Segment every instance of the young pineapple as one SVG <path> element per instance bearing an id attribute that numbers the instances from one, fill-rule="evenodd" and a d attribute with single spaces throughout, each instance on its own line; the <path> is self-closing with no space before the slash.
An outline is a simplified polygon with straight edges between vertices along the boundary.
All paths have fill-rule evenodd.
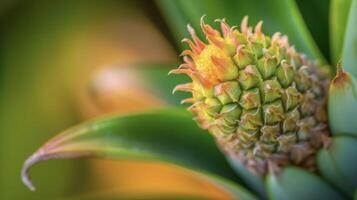
<path id="1" fill-rule="evenodd" d="M 316 63 L 310 61 L 302 54 L 295 51 L 294 47 L 289 45 L 287 36 L 276 33 L 271 37 L 265 35 L 262 31 L 262 22 L 258 23 L 253 31 L 248 25 L 248 18 L 244 17 L 241 24 L 241 32 L 230 26 L 223 20 L 218 20 L 221 26 L 221 33 L 207 24 L 201 18 L 201 27 L 208 41 L 208 45 L 197 37 L 193 28 L 188 25 L 188 29 L 193 40 L 183 39 L 191 48 L 182 52 L 184 63 L 169 73 L 186 74 L 191 78 L 193 82 L 176 86 L 174 91 L 188 91 L 192 93 L 192 98 L 183 100 L 182 103 L 192 103 L 188 110 L 192 112 L 200 126 L 210 131 L 215 137 L 221 149 L 233 159 L 237 159 L 253 173 L 259 176 L 267 175 L 268 169 L 276 171 L 280 167 L 289 164 L 299 165 L 311 170 L 315 169 L 315 155 L 329 136 L 327 124 L 326 100 L 328 81 L 328 75 L 319 68 Z"/>

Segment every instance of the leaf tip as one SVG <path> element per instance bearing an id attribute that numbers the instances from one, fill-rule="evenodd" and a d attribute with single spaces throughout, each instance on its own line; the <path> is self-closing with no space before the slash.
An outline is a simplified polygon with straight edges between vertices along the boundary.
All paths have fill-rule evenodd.
<path id="1" fill-rule="evenodd" d="M 341 62 L 339 62 L 336 67 L 337 71 L 336 75 L 332 81 L 331 80 L 331 85 L 335 87 L 344 87 L 346 84 L 347 83 L 351 82 L 350 78 L 351 79 L 349 74 L 343 70 L 343 68 Z"/>
<path id="2" fill-rule="evenodd" d="M 29 171 L 32 166 L 36 163 L 41 160 L 41 157 L 39 153 L 37 152 L 35 153 L 25 161 L 22 169 L 21 174 L 22 181 L 26 187 L 27 186 L 31 191 L 35 191 L 36 189 L 31 180 Z"/>

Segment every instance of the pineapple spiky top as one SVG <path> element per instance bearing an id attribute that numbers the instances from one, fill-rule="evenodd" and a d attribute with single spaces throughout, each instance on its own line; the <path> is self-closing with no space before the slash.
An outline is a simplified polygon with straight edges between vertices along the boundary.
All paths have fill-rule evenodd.
<path id="1" fill-rule="evenodd" d="M 204 22 L 203 17 L 200 25 L 209 43 L 203 42 L 196 34 L 193 28 L 188 24 L 188 30 L 192 38 L 182 40 L 189 45 L 190 49 L 182 52 L 184 63 L 169 73 L 186 74 L 191 77 L 192 82 L 179 85 L 173 90 L 190 91 L 193 97 L 186 99 L 181 102 L 193 104 L 187 109 L 194 113 L 196 119 L 200 126 L 210 131 L 215 137 L 220 147 L 231 157 L 239 160 L 253 173 L 262 176 L 266 174 L 269 166 L 283 166 L 289 164 L 300 165 L 310 169 L 314 169 L 314 157 L 315 153 L 322 143 L 323 138 L 328 135 L 326 119 L 326 86 L 328 82 L 327 75 L 318 68 L 316 63 L 310 61 L 303 55 L 295 51 L 294 47 L 289 45 L 287 36 L 276 33 L 271 37 L 265 35 L 262 31 L 262 22 L 258 23 L 253 30 L 248 24 L 248 17 L 243 18 L 239 32 L 235 27 L 231 27 L 223 20 L 216 20 L 221 25 L 221 32 L 216 30 Z"/>

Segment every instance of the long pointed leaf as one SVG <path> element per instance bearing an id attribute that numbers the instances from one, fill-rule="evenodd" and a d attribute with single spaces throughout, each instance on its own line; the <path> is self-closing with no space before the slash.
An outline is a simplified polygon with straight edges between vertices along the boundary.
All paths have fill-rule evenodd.
<path id="1" fill-rule="evenodd" d="M 335 66 L 340 58 L 341 57 L 344 38 L 347 23 L 348 15 L 349 13 L 352 0 L 331 0 L 330 5 L 330 15 L 329 20 L 330 30 L 331 58 L 333 66 Z"/>
<path id="2" fill-rule="evenodd" d="M 217 175 L 233 181 L 237 181 L 237 177 L 215 145 L 213 139 L 204 131 L 198 128 L 192 120 L 190 115 L 183 111 L 176 109 L 166 109 L 168 110 L 155 111 L 144 114 L 140 114 L 124 116 L 116 116 L 97 120 L 83 124 L 65 131 L 49 141 L 36 152 L 25 162 L 22 174 L 24 183 L 32 189 L 34 189 L 28 175 L 28 171 L 30 167 L 40 161 L 45 160 L 59 158 L 94 157 L 99 157 L 129 159 L 150 160 L 160 161 L 172 163 L 193 170 L 202 171 L 201 174 L 217 185 L 222 187 L 227 191 L 246 199 L 255 199 L 246 190 L 222 179 L 215 178 Z"/>
<path id="3" fill-rule="evenodd" d="M 181 8 L 180 9 L 175 1 L 167 1 L 163 0 L 165 1 L 157 1 L 157 3 L 160 8 L 166 19 L 169 23 L 167 23 L 172 33 L 176 40 L 176 44 L 177 44 L 182 47 L 180 42 L 186 34 L 186 28 L 182 27 L 186 27 L 187 23 L 189 20 L 183 14 Z"/>
<path id="4" fill-rule="evenodd" d="M 352 0 L 351 6 L 348 19 L 345 35 L 344 40 L 342 56 L 342 61 L 344 68 L 345 66 L 346 71 L 350 72 L 354 77 L 357 77 L 357 20 L 356 22 L 357 16 L 357 0 Z"/>
<path id="5" fill-rule="evenodd" d="M 228 160 L 232 167 L 240 176 L 244 182 L 245 183 L 251 188 L 251 190 L 258 194 L 262 199 L 266 199 L 268 197 L 267 196 L 264 185 L 263 178 L 259 177 L 256 176 L 246 169 L 246 167 L 238 160 L 227 157 Z"/>
<path id="6" fill-rule="evenodd" d="M 296 2 L 307 26 L 320 50 L 326 58 L 330 58 L 330 52 L 329 48 L 330 46 L 328 41 L 329 39 L 329 10 L 330 0 L 311 0 L 307 1 L 301 0 L 297 0 Z"/>
<path id="7" fill-rule="evenodd" d="M 325 60 L 314 41 L 305 24 L 296 4 L 293 0 L 281 1 L 278 0 L 266 1 L 253 0 L 248 2 L 241 0 L 227 0 L 223 1 L 219 0 L 197 0 L 193 1 L 179 0 L 173 1 L 157 0 L 158 5 L 172 28 L 172 31 L 178 42 L 185 36 L 189 36 L 186 32 L 186 24 L 188 23 L 192 24 L 195 28 L 199 28 L 199 20 L 205 13 L 210 21 L 217 18 L 226 18 L 231 25 L 240 25 L 242 18 L 247 14 L 254 24 L 263 19 L 265 25 L 264 29 L 268 34 L 272 34 L 275 32 L 281 32 L 289 36 L 290 42 L 296 46 L 298 50 L 306 53 L 309 57 L 318 59 L 325 64 Z"/>

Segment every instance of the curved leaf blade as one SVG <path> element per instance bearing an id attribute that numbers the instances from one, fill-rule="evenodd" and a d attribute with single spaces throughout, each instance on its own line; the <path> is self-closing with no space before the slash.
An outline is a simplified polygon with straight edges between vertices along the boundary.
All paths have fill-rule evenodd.
<path id="1" fill-rule="evenodd" d="M 303 1 L 295 1 L 299 8 L 300 13 L 303 17 L 304 21 L 314 40 L 318 46 L 320 50 L 327 59 L 330 60 L 330 55 L 329 34 L 329 18 L 330 0 L 315 0 Z"/>
<path id="2" fill-rule="evenodd" d="M 345 67 L 346 71 L 350 72 L 354 77 L 357 77 L 357 25 L 356 21 L 357 17 L 357 0 L 352 0 L 351 6 L 348 18 L 345 34 L 343 46 L 342 59 L 343 66 Z"/>
<path id="3" fill-rule="evenodd" d="M 119 158 L 162 161 L 172 163 L 192 170 L 203 171 L 199 174 L 210 173 L 203 175 L 220 187 L 224 187 L 227 191 L 247 197 L 252 197 L 246 199 L 254 199 L 246 190 L 233 184 L 227 182 L 223 179 L 217 179 L 216 176 L 221 176 L 232 181 L 238 181 L 237 177 L 215 145 L 215 143 L 208 133 L 198 128 L 186 111 L 175 109 L 167 109 L 139 114 L 123 116 L 115 116 L 88 122 L 72 128 L 58 135 L 49 141 L 31 156 L 25 163 L 22 173 L 24 183 L 35 190 L 28 176 L 29 168 L 40 161 L 44 160 L 60 158 L 92 157 Z"/>
<path id="4" fill-rule="evenodd" d="M 352 199 L 354 191 L 357 187 L 357 162 L 356 158 L 357 152 L 357 139 L 351 137 L 338 136 L 334 137 L 331 145 L 327 149 L 323 149 L 318 153 L 317 162 L 319 170 L 323 176 L 341 190 L 348 194 Z"/>
<path id="5" fill-rule="evenodd" d="M 348 16 L 349 13 L 352 0 L 331 0 L 330 5 L 330 15 L 329 19 L 330 35 L 330 41 L 331 47 L 330 51 L 332 63 L 335 66 L 340 58 L 342 50 L 346 28 Z"/>
<path id="6" fill-rule="evenodd" d="M 309 200 L 321 199 L 330 200 L 341 200 L 344 198 L 329 185 L 321 179 L 315 175 L 300 168 L 294 167 L 286 167 L 281 173 L 276 175 L 270 174 L 266 179 L 266 185 L 270 199 L 279 200 L 287 200 L 285 199 L 294 200 L 302 200 L 300 199 Z"/>
<path id="7" fill-rule="evenodd" d="M 257 197 L 256 197 L 249 192 L 244 188 L 232 182 L 216 176 L 209 175 L 205 177 L 208 179 L 208 180 L 222 189 L 232 194 L 233 196 L 234 197 L 243 200 L 257 200 Z"/>
<path id="8" fill-rule="evenodd" d="M 229 163 L 230 163 L 232 167 L 240 176 L 243 182 L 253 191 L 258 194 L 263 199 L 267 199 L 267 195 L 265 189 L 263 179 L 260 177 L 255 176 L 255 175 L 248 171 L 245 167 L 239 160 L 233 159 L 227 156 L 227 159 Z"/>
<path id="9" fill-rule="evenodd" d="M 319 50 L 308 29 L 300 13 L 295 1 L 291 0 L 283 1 L 276 0 L 266 1 L 253 0 L 248 2 L 241 0 L 227 0 L 223 2 L 219 0 L 199 0 L 193 1 L 179 0 L 175 1 L 157 0 L 157 2 L 169 25 L 170 25 L 177 42 L 181 41 L 184 36 L 188 36 L 186 29 L 186 25 L 189 23 L 198 30 L 199 26 L 199 19 L 205 14 L 210 21 L 219 18 L 226 18 L 231 25 L 239 25 L 244 16 L 248 15 L 253 22 L 252 24 L 256 23 L 260 20 L 264 21 L 264 31 L 270 35 L 276 32 L 281 32 L 289 36 L 290 43 L 294 44 L 298 50 L 305 53 L 311 58 L 318 59 L 322 64 L 326 63 L 325 59 Z"/>
<path id="10" fill-rule="evenodd" d="M 186 26 L 188 21 L 187 17 L 183 15 L 182 10 L 179 6 L 178 6 L 176 1 L 166 1 L 156 0 L 157 4 L 159 8 L 163 14 L 166 19 L 167 23 L 172 34 L 176 40 L 177 41 L 175 41 L 178 46 L 182 47 L 182 45 L 180 42 L 186 34 Z"/>

